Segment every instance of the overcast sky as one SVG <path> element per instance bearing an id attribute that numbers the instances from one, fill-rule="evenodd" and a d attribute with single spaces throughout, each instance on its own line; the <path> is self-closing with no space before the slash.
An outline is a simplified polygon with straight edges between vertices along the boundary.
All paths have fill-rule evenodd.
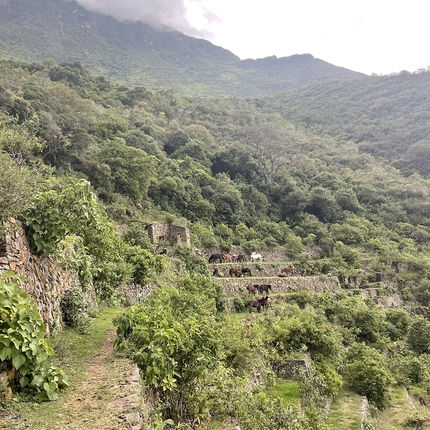
<path id="1" fill-rule="evenodd" d="M 108 13 L 120 19 L 139 19 L 153 25 L 164 24 L 196 37 L 202 37 L 232 52 L 242 58 L 261 58 L 273 55 L 280 57 L 306 53 L 335 65 L 365 73 L 387 74 L 404 70 L 413 71 L 430 66 L 430 51 L 427 45 L 430 39 L 428 27 L 430 3 L 423 0 L 225 0 L 78 0 L 82 5 L 100 12 Z"/>

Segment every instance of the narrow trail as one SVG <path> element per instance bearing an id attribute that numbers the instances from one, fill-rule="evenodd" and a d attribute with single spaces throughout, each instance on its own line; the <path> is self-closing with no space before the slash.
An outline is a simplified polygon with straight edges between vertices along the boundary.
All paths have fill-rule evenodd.
<path id="1" fill-rule="evenodd" d="M 113 348 L 114 330 L 110 330 L 107 334 L 100 352 L 87 363 L 87 371 L 80 385 L 73 390 L 73 394 L 67 402 L 63 405 L 61 414 L 66 418 L 60 428 L 69 430 L 88 428 L 103 430 L 132 429 L 140 429 L 140 415 L 138 411 L 140 398 L 140 389 L 138 368 L 134 364 L 124 368 L 124 359 L 117 358 Z"/>
<path id="2" fill-rule="evenodd" d="M 7 430 L 21 430 L 25 429 L 40 430 L 139 430 L 142 424 L 141 401 L 141 388 L 137 366 L 133 364 L 127 359 L 117 354 L 113 348 L 115 332 L 111 325 L 105 332 L 99 347 L 93 347 L 83 363 L 79 363 L 85 372 L 77 372 L 75 377 L 71 378 L 69 387 L 62 393 L 57 401 L 38 403 L 24 402 L 10 405 L 9 409 L 0 413 L 0 428 Z M 87 342 L 89 350 L 92 342 L 91 337 L 82 336 L 78 342 Z"/>

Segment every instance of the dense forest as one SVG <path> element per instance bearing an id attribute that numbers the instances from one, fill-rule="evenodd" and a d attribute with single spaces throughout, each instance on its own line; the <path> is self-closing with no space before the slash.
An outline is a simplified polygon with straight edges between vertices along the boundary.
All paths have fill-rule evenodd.
<path id="1" fill-rule="evenodd" d="M 429 178 L 428 159 L 429 110 L 430 106 L 429 94 L 430 76 L 429 70 L 422 69 L 412 73 L 406 71 L 390 76 L 374 76 L 352 81 L 333 81 L 322 86 L 314 85 L 278 94 L 267 102 L 270 110 L 281 113 L 291 120 L 304 123 L 318 134 L 328 134 L 342 140 L 349 140 L 357 144 L 360 152 L 383 158 L 407 175 L 418 173 L 425 178 Z"/>
<path id="2" fill-rule="evenodd" d="M 152 428 L 183 428 L 310 429 L 340 428 L 334 418 L 322 419 L 328 400 L 335 401 L 346 389 L 368 398 L 374 419 L 388 406 L 391 390 L 405 387 L 424 404 L 430 403 L 430 326 L 429 317 L 430 185 L 423 162 L 426 156 L 411 157 L 413 152 L 425 151 L 427 99 L 423 90 L 430 75 L 424 72 L 356 81 L 325 83 L 266 99 L 182 97 L 169 90 L 151 91 L 143 87 L 128 87 L 91 74 L 79 63 L 59 65 L 50 59 L 38 64 L 1 60 L 0 65 L 0 188 L 0 221 L 15 217 L 24 222 L 35 254 L 54 256 L 79 274 L 80 286 L 68 300 L 85 300 L 85 292 L 93 285 L 101 302 L 122 304 L 120 286 L 127 284 L 155 287 L 144 303 L 130 307 L 115 320 L 118 336 L 115 346 L 138 364 L 147 394 L 155 401 Z M 336 292 L 311 293 L 303 291 L 280 295 L 270 308 L 250 316 L 246 304 L 255 298 L 244 291 L 237 297 L 227 297 L 220 283 L 214 281 L 206 259 L 191 250 L 229 253 L 235 247 L 248 256 L 252 252 L 273 252 L 286 264 L 305 267 L 309 276 L 334 277 L 343 288 Z M 155 221 L 189 227 L 193 248 L 169 244 L 169 257 L 157 253 L 144 228 Z M 64 379 L 63 371 L 49 372 L 33 361 L 19 384 L 42 397 L 54 398 Z M 312 359 L 311 367 L 291 381 L 278 377 L 275 363 L 307 356 Z M 14 322 L 1 315 L 0 340 L 5 346 L 0 359 L 23 367 L 4 331 Z M 360 292 L 368 287 L 381 296 L 397 295 L 399 306 L 386 307 Z M 0 292 L 8 301 L 23 302 L 11 280 L 0 280 Z M 404 425 L 423 425 L 430 419 L 425 408 L 407 418 Z M 409 88 L 414 109 L 402 102 L 404 88 Z M 68 322 L 81 328 L 84 316 L 74 314 Z M 282 398 L 282 389 L 295 391 L 293 403 Z M 360 278 L 360 287 L 348 289 L 349 280 Z M 364 423 L 370 430 L 375 424 L 372 418 Z M 394 281 L 384 287 L 381 277 Z M 262 381 L 254 384 L 257 373 Z"/>

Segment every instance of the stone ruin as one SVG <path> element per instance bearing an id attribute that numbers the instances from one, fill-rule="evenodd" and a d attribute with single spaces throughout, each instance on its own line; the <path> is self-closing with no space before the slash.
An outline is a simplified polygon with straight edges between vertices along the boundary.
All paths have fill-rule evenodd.
<path id="1" fill-rule="evenodd" d="M 301 371 L 308 373 L 311 366 L 312 361 L 310 355 L 308 354 L 302 359 L 292 359 L 276 360 L 272 360 L 272 365 L 273 369 L 277 376 L 283 378 L 288 379 L 292 379 Z"/>
<path id="2" fill-rule="evenodd" d="M 184 244 L 190 247 L 191 242 L 189 229 L 184 227 L 171 224 L 149 224 L 146 228 L 146 230 L 150 239 L 151 243 L 157 244 L 161 241 L 165 241 L 170 243 L 171 245 L 178 244 Z"/>

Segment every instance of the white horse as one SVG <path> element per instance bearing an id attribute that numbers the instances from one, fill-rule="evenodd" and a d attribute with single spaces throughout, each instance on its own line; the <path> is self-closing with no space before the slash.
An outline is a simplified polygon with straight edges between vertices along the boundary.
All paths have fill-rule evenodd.
<path id="1" fill-rule="evenodd" d="M 252 262 L 258 261 L 262 261 L 263 258 L 261 254 L 260 253 L 252 252 L 251 257 L 250 257 Z"/>

